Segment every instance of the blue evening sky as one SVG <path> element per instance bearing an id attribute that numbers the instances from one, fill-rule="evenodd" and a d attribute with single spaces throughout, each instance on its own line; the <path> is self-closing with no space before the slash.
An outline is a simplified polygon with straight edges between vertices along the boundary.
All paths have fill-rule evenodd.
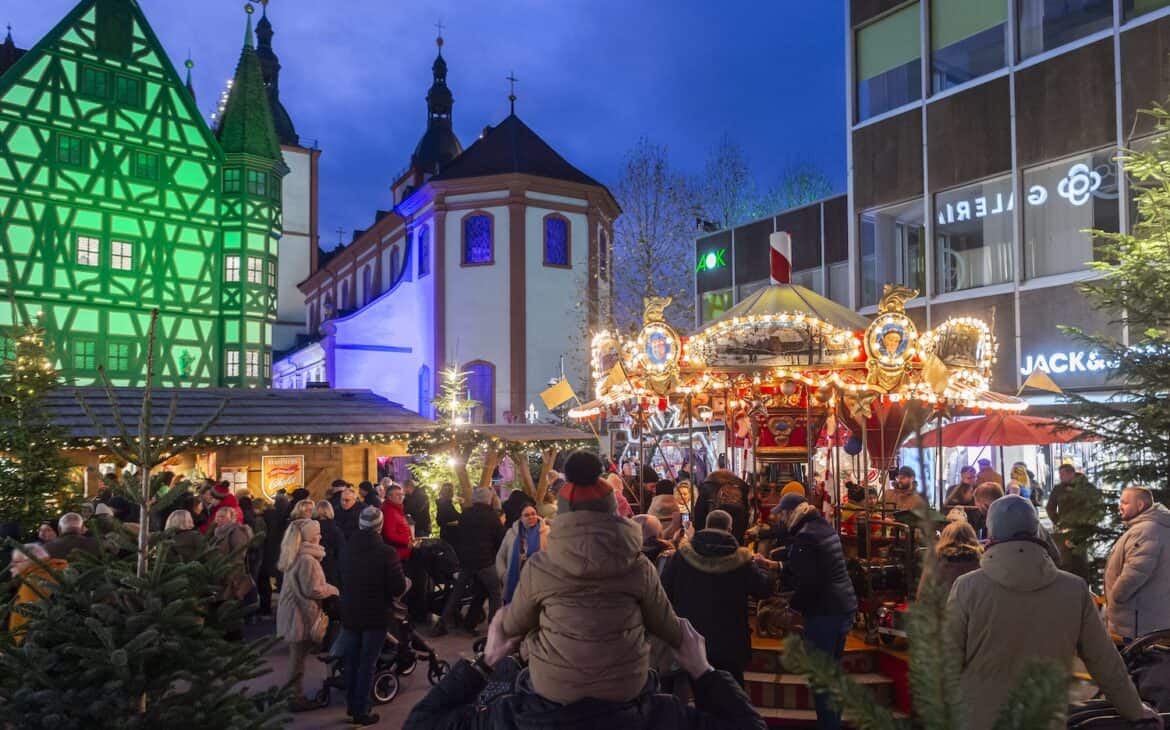
<path id="1" fill-rule="evenodd" d="M 456 132 L 466 148 L 485 125 L 497 123 L 508 114 L 506 75 L 517 75 L 517 114 L 573 164 L 611 187 L 616 184 L 625 152 L 643 135 L 668 147 L 673 164 L 697 176 L 711 147 L 725 131 L 743 145 L 758 181 L 766 186 L 787 163 L 806 162 L 821 168 L 841 191 L 845 180 L 844 2 L 837 0 L 495 0 L 272 0 L 267 11 L 276 31 L 274 46 L 282 62 L 281 95 L 305 146 L 317 142 L 321 149 L 321 243 L 327 249 L 336 244 L 338 226 L 349 231 L 370 226 L 376 208 L 390 208 L 389 185 L 406 166 L 425 125 L 425 94 L 431 80 L 436 20 L 443 20 Z M 180 72 L 189 51 L 196 64 L 195 79 L 199 107 L 209 114 L 237 59 L 245 25 L 242 0 L 138 0 Z M 11 23 L 18 46 L 29 48 L 76 4 L 73 0 L 1 0 L 0 23 Z"/>

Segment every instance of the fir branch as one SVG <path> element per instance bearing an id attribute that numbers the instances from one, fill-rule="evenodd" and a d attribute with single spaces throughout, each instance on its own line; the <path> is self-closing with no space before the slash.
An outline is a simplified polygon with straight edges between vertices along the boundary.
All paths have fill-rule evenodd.
<path id="1" fill-rule="evenodd" d="M 1068 702 L 1068 672 L 1054 662 L 1034 660 L 1024 666 L 1014 687 L 999 712 L 994 726 L 995 730 L 1031 730 L 1051 727 L 1055 724 L 1063 724 Z"/>
<path id="2" fill-rule="evenodd" d="M 863 730 L 905 730 L 909 725 L 896 719 L 890 711 L 879 703 L 871 690 L 853 682 L 834 659 L 810 647 L 799 636 L 791 636 L 784 642 L 783 665 L 788 671 L 806 676 L 812 689 L 829 694 L 830 704 L 837 710 L 843 709 L 851 714 L 851 723 Z"/>

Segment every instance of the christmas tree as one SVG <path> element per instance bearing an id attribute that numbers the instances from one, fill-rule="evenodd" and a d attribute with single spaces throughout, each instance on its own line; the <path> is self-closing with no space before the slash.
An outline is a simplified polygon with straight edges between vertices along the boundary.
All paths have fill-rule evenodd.
<path id="1" fill-rule="evenodd" d="M 416 442 L 410 450 L 425 454 L 408 467 L 417 485 L 433 492 L 442 484 L 447 482 L 460 486 L 466 499 L 470 498 L 471 485 L 479 480 L 483 467 L 483 456 L 478 450 L 479 442 L 464 431 L 463 427 L 470 423 L 472 410 L 481 404 L 468 396 L 468 373 L 451 366 L 441 372 L 440 392 L 432 402 L 440 429 L 439 433 L 427 437 L 426 443 Z"/>
<path id="2" fill-rule="evenodd" d="M 46 344 L 43 327 L 29 324 L 11 330 L 4 339 L 13 343 L 0 366 L 0 455 L 0 523 L 10 522 L 18 524 L 24 533 L 32 533 L 43 520 L 55 521 L 62 512 L 70 510 L 80 498 L 80 489 L 71 476 L 71 464 L 61 455 L 62 433 L 52 423 L 45 401 L 46 394 L 58 385 L 58 373 Z"/>

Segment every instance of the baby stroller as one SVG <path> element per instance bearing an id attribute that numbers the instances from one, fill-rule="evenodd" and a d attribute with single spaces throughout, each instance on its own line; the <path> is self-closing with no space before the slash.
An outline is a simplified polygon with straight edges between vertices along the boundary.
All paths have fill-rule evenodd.
<path id="1" fill-rule="evenodd" d="M 424 538 L 416 541 L 410 558 L 413 573 L 423 579 L 424 585 L 420 587 L 426 597 L 427 608 L 431 614 L 441 615 L 448 596 L 454 588 L 456 575 L 459 569 L 459 560 L 453 547 L 448 543 L 437 538 Z"/>
<path id="2" fill-rule="evenodd" d="M 1170 631 L 1159 631 L 1141 638 L 1123 649 L 1121 655 L 1143 701 L 1161 714 L 1162 724 L 1152 720 L 1131 724 L 1122 719 L 1108 701 L 1100 697 L 1072 705 L 1069 709 L 1067 727 L 1071 730 L 1113 730 L 1117 728 L 1147 728 L 1151 730 L 1164 726 L 1170 727 Z"/>
<path id="3" fill-rule="evenodd" d="M 439 659 L 431 646 L 416 633 L 407 617 L 406 607 L 399 601 L 395 601 L 391 626 L 387 631 L 385 640 L 376 662 L 371 690 L 371 702 L 376 705 L 384 705 L 394 700 L 400 689 L 399 677 L 412 675 L 417 667 L 420 658 L 428 662 L 427 679 L 434 686 L 450 671 L 450 663 Z M 327 663 L 328 674 L 314 700 L 318 707 L 329 706 L 333 689 L 345 690 L 344 661 L 342 657 L 326 656 L 321 659 Z"/>

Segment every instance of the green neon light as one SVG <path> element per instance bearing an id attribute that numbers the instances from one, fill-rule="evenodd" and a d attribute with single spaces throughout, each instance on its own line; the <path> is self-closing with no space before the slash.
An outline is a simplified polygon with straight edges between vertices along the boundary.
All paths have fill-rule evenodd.
<path id="1" fill-rule="evenodd" d="M 708 271 L 726 267 L 726 248 L 712 249 L 699 256 L 698 262 L 696 268 L 696 272 Z"/>

